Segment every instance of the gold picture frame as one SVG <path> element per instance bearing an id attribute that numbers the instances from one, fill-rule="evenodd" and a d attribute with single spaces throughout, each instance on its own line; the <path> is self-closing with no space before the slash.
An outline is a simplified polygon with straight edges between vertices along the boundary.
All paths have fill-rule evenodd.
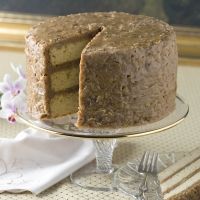
<path id="1" fill-rule="evenodd" d="M 24 37 L 27 31 L 32 25 L 51 17 L 52 16 L 46 16 L 32 15 L 12 13 L 4 12 L 0 12 L 0 50 L 23 51 L 24 51 L 24 44 L 25 40 Z M 179 56 L 179 64 L 200 66 L 200 28 L 188 27 L 177 27 L 176 25 L 175 29 L 177 34 L 177 41 Z"/>

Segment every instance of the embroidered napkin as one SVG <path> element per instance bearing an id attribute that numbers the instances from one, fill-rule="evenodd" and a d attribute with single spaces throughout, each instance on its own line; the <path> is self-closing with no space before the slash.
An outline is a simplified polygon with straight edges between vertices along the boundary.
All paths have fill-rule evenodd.
<path id="1" fill-rule="evenodd" d="M 40 132 L 31 128 L 29 128 L 19 133 L 14 139 L 0 139 L 0 192 L 8 191 L 11 192 L 16 192 L 29 191 L 35 194 L 38 194 L 53 185 L 66 177 L 94 159 L 94 150 L 92 142 L 88 140 L 82 140 L 71 138 L 64 138 L 50 135 L 44 132 Z"/>

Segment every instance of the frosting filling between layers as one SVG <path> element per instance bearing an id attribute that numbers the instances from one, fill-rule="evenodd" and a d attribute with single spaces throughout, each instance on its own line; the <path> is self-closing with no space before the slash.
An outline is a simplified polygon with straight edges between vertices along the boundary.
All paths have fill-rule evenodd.
<path id="1" fill-rule="evenodd" d="M 199 172 L 200 172 L 200 160 L 197 160 L 197 161 L 193 163 L 188 167 L 185 168 L 178 173 L 173 176 L 161 185 L 162 192 L 164 193 L 164 194 L 169 192 L 180 185 L 184 184 L 184 182 L 186 182 L 194 175 Z"/>
<path id="2" fill-rule="evenodd" d="M 200 193 L 198 193 L 200 186 L 200 148 L 198 148 L 193 151 L 186 157 L 185 157 L 166 169 L 162 172 L 158 174 L 158 180 L 159 178 L 162 193 L 164 196 L 164 200 L 170 200 L 181 199 L 185 200 L 189 198 L 190 199 L 192 200 L 194 196 L 195 199 L 200 199 L 197 197 L 200 197 Z"/>
<path id="3" fill-rule="evenodd" d="M 168 199 L 181 193 L 187 191 L 185 190 L 190 190 L 190 188 L 197 184 L 199 184 L 200 186 L 200 172 L 196 174 L 182 184 L 177 187 L 170 192 L 164 195 L 164 200 Z"/>
<path id="4" fill-rule="evenodd" d="M 187 157 L 178 161 L 175 165 L 170 166 L 168 169 L 163 171 L 164 172 L 159 173 L 158 178 L 159 176 L 160 183 L 162 183 L 166 181 L 178 172 L 182 170 L 186 167 L 190 165 L 192 163 L 199 159 L 200 159 L 200 148 L 198 148 L 191 152 L 193 153 L 189 154 L 191 155 Z"/>

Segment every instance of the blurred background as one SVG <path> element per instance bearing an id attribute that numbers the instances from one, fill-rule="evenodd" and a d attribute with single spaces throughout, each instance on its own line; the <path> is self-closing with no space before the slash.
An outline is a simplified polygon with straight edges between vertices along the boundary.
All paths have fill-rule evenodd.
<path id="1" fill-rule="evenodd" d="M 32 14 L 43 15 L 64 15 L 74 13 L 82 12 L 105 11 L 120 11 L 127 12 L 135 14 L 142 14 L 151 16 L 159 18 L 171 24 L 176 25 L 200 26 L 200 0 L 27 0 L 0 0 L 0 11 L 13 12 Z"/>
<path id="2" fill-rule="evenodd" d="M 0 68 L 0 80 L 6 72 L 12 73 L 9 64 L 11 62 L 25 66 L 24 42 L 25 43 L 24 37 L 29 28 L 40 21 L 42 21 L 51 16 L 64 15 L 83 12 L 106 11 L 121 11 L 136 14 L 141 14 L 151 16 L 165 21 L 174 26 L 174 28 L 177 34 L 177 43 L 179 55 L 179 65 L 193 65 L 200 66 L 200 0 L 0 0 L 0 61 L 1 59 Z"/>

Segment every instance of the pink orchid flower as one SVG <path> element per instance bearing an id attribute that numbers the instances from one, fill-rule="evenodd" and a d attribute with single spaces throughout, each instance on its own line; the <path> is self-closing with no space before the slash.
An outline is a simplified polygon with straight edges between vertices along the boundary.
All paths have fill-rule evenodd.
<path id="1" fill-rule="evenodd" d="M 22 69 L 22 66 L 15 66 L 15 65 L 11 63 L 11 66 L 14 71 L 18 74 L 18 79 L 14 81 L 12 80 L 10 75 L 9 74 L 5 74 L 3 80 L 3 82 L 0 82 L 0 92 L 2 93 L 1 102 L 1 108 L 0 115 L 5 118 L 7 118 L 9 122 L 14 123 L 16 120 L 16 111 L 25 112 L 26 108 L 25 101 L 26 103 L 25 96 L 25 92 L 26 80 L 25 75 Z"/>
<path id="2" fill-rule="evenodd" d="M 5 118 L 10 122 L 12 123 L 16 122 L 16 115 L 17 111 L 24 112 L 26 111 L 25 96 L 24 92 L 23 91 L 18 95 L 14 96 L 9 92 L 4 93 L 1 98 L 1 103 L 2 111 L 1 115 Z"/>
<path id="3" fill-rule="evenodd" d="M 0 92 L 2 93 L 11 92 L 12 95 L 15 96 L 19 94 L 19 93 L 25 89 L 26 81 L 20 77 L 17 80 L 13 81 L 12 80 L 10 75 L 9 74 L 5 74 L 3 80 L 3 82 L 0 82 Z"/>

